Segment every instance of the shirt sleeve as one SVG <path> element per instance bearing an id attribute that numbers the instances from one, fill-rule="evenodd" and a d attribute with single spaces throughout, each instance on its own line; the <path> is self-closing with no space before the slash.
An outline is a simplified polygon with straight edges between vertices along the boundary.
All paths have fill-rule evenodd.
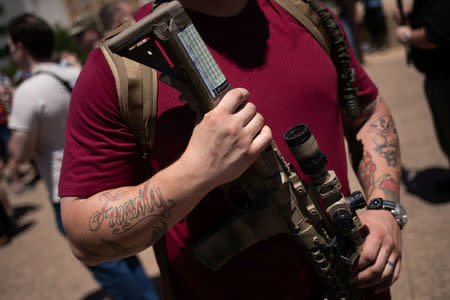
<path id="1" fill-rule="evenodd" d="M 105 190 L 124 186 L 135 185 L 145 180 L 145 169 L 138 155 L 135 136 L 125 124 L 120 115 L 115 79 L 107 62 L 100 49 L 98 48 L 91 52 L 84 66 L 73 89 L 66 126 L 64 154 L 59 185 L 59 197 L 73 196 L 78 197 L 88 197 L 94 194 Z M 138 20 L 151 12 L 152 4 L 151 2 L 138 9 L 134 17 Z"/>
<path id="2" fill-rule="evenodd" d="M 30 132 L 38 130 L 38 125 L 39 107 L 38 100 L 33 93 L 34 89 L 27 88 L 30 82 L 24 82 L 16 91 L 13 99 L 11 115 L 8 123 L 8 127 L 13 130 L 18 130 Z"/>
<path id="3" fill-rule="evenodd" d="M 109 189 L 123 186 L 136 184 L 141 179 L 142 171 L 138 170 L 138 159 L 135 136 L 131 133 L 121 118 L 118 103 L 117 93 L 114 78 L 105 58 L 99 49 L 95 49 L 90 55 L 87 60 L 73 90 L 66 126 L 64 154 L 58 192 L 61 197 L 68 196 L 87 197 L 99 192 Z M 123 174 L 133 174 L 134 176 L 123 176 Z"/>

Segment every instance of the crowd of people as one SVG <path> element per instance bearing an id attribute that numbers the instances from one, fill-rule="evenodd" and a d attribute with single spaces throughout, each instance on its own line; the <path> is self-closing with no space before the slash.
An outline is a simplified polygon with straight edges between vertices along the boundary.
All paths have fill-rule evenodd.
<path id="1" fill-rule="evenodd" d="M 85 63 L 74 53 L 64 52 L 54 59 L 54 39 L 52 27 L 41 16 L 25 13 L 10 19 L 8 26 L 8 47 L 11 58 L 27 77 L 16 86 L 2 78 L 0 89 L 0 168 L 8 170 L 13 182 L 20 182 L 20 164 L 29 163 L 44 182 L 53 207 L 57 228 L 67 240 L 74 254 L 89 270 L 95 279 L 113 299 L 160 299 L 156 289 L 136 255 L 151 246 L 160 246 L 166 254 L 170 283 L 164 282 L 164 297 L 179 299 L 232 299 L 307 299 L 321 292 L 320 284 L 295 243 L 287 237 L 278 237 L 253 245 L 218 271 L 207 270 L 193 255 L 190 247 L 206 229 L 216 227 L 217 219 L 226 214 L 224 203 L 231 201 L 222 186 L 237 179 L 254 161 L 273 139 L 290 162 L 295 161 L 281 139 L 284 130 L 300 120 L 311 127 L 324 152 L 329 154 L 329 168 L 335 170 L 342 183 L 342 193 L 349 194 L 345 156 L 344 138 L 348 140 L 354 168 L 361 182 L 368 201 L 381 198 L 389 202 L 399 202 L 400 149 L 393 119 L 377 87 L 361 67 L 362 57 L 355 38 L 354 9 L 355 1 L 332 1 L 348 37 L 351 64 L 354 72 L 360 110 L 359 118 L 353 119 L 342 112 L 338 98 L 338 79 L 327 54 L 305 30 L 272 0 L 180 0 L 230 83 L 238 88 L 231 90 L 211 112 L 200 118 L 178 99 L 177 93 L 165 84 L 159 84 L 155 146 L 147 165 L 142 164 L 135 135 L 121 117 L 114 77 L 98 45 L 104 34 L 131 18 L 141 19 L 163 0 L 147 4 L 137 10 L 126 0 L 115 0 L 104 6 L 97 15 L 84 17 L 73 24 L 70 33 L 80 50 L 91 54 Z M 409 47 L 413 64 L 425 75 L 425 89 L 441 147 L 450 158 L 449 83 L 450 24 L 443 14 L 450 8 L 447 0 L 415 0 L 411 11 L 399 11 L 396 35 L 399 41 Z M 359 217 L 369 231 L 356 268 L 354 282 L 377 299 L 390 299 L 389 288 L 399 277 L 401 262 L 401 226 L 388 210 L 368 210 Z M 373 47 L 379 49 L 386 47 L 386 22 L 381 0 L 365 0 L 365 22 Z M 4 187 L 0 184 L 0 246 L 9 242 L 17 227 L 13 202 Z M 109 219 L 92 230 L 91 219 L 106 209 L 123 212 L 128 221 L 126 230 Z M 125 211 L 131 201 L 147 197 L 152 200 L 151 210 L 140 215 Z M 315 72 L 306 74 L 300 71 L 311 64 Z M 273 105 L 273 99 L 283 99 L 283 104 Z M 248 279 L 244 282 L 238 279 L 235 273 Z M 236 194 L 241 202 L 247 195 Z M 400 15 L 407 15 L 406 24 Z M 274 263 L 264 257 L 274 257 Z M 324 87 L 323 80 L 331 83 Z"/>
<path id="2" fill-rule="evenodd" d="M 81 69 L 81 63 L 76 55 L 69 53 L 59 57 L 64 61 L 54 61 L 54 34 L 49 24 L 39 16 L 25 13 L 10 20 L 8 26 L 8 48 L 12 59 L 21 70 L 30 75 L 14 89 L 8 85 L 2 85 L 3 100 L 12 107 L 6 117 L 11 136 L 5 142 L 8 148 L 7 155 L 3 156 L 10 170 L 25 162 L 34 161 L 41 177 L 46 186 L 54 211 L 57 228 L 65 236 L 65 232 L 61 221 L 60 200 L 57 192 L 65 141 L 65 127 L 72 91 Z M 159 299 L 154 286 L 137 257 L 133 256 L 122 259 L 103 263 L 96 266 L 87 266 L 93 276 L 105 291 L 114 299 Z M 133 7 L 126 1 L 114 1 L 105 6 L 100 14 L 106 30 L 111 29 L 133 16 Z M 2 244 L 7 243 L 17 227 L 14 216 L 15 212 L 4 189 L 0 185 L 0 194 L 1 240 Z M 92 28 L 88 26 L 84 30 L 86 37 L 80 37 L 80 31 L 74 38 L 82 51 L 89 52 L 95 48 L 101 37 L 99 33 L 93 37 Z"/>

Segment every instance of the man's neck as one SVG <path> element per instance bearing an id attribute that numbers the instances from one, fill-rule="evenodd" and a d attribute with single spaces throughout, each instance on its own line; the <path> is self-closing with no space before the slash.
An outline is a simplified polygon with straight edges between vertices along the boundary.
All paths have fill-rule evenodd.
<path id="1" fill-rule="evenodd" d="M 188 9 L 209 15 L 221 17 L 227 17 L 236 15 L 240 13 L 248 2 L 248 0 L 181 0 L 184 7 Z"/>
<path id="2" fill-rule="evenodd" d="M 44 63 L 47 63 L 52 61 L 50 60 L 42 60 L 38 61 L 33 59 L 30 59 L 28 62 L 28 67 L 26 71 L 33 73 L 36 68 L 40 65 Z"/>

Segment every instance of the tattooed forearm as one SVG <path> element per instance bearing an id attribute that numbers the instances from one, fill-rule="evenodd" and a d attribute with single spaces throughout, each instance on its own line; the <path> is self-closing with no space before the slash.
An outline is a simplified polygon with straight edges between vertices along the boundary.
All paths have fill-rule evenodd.
<path id="1" fill-rule="evenodd" d="M 108 245 L 111 250 L 113 251 L 109 252 L 102 251 L 99 249 L 103 249 L 104 248 L 95 247 L 87 248 L 89 247 L 84 247 L 80 245 L 77 246 L 81 251 L 87 255 L 108 260 L 115 259 L 118 257 L 128 256 L 134 253 L 135 249 L 133 246 L 129 247 L 123 247 L 120 243 L 116 242 L 106 241 L 108 240 L 101 239 L 101 240 L 104 244 Z M 101 251 L 100 253 L 99 250 Z"/>
<path id="2" fill-rule="evenodd" d="M 384 193 L 384 198 L 387 200 L 399 202 L 399 184 L 395 178 L 390 174 L 385 174 L 376 179 L 373 185 L 373 189 L 368 193 L 369 200 L 371 195 L 375 189 L 381 189 Z"/>
<path id="3" fill-rule="evenodd" d="M 364 151 L 362 160 L 359 167 L 358 171 L 361 182 L 368 199 L 372 198 L 372 195 L 376 189 L 380 189 L 383 191 L 385 200 L 398 201 L 398 195 L 399 185 L 393 176 L 389 174 L 385 174 L 375 179 L 376 166 L 372 159 L 371 153 Z"/>
<path id="4" fill-rule="evenodd" d="M 135 250 L 136 249 L 132 246 L 125 247 L 119 243 L 114 241 L 108 241 L 104 239 L 102 239 L 102 242 L 108 245 L 114 250 L 114 254 L 110 256 L 116 257 L 115 256 L 123 255 L 125 256 L 133 254 Z"/>
<path id="5" fill-rule="evenodd" d="M 374 142 L 375 146 L 373 150 L 385 159 L 388 165 L 392 167 L 396 167 L 400 164 L 399 149 L 399 141 L 392 117 L 390 115 L 386 115 L 378 118 L 370 124 L 369 133 L 373 134 L 372 141 Z"/>
<path id="6" fill-rule="evenodd" d="M 372 157 L 370 153 L 364 150 L 361 162 L 359 166 L 358 171 L 361 183 L 363 187 L 364 191 L 366 191 L 367 195 L 369 194 L 369 190 L 373 187 L 375 170 L 376 170 L 376 166 L 372 159 Z"/>
<path id="7" fill-rule="evenodd" d="M 162 217 L 161 220 L 161 226 L 153 226 L 153 232 L 152 232 L 150 240 L 145 246 L 148 247 L 152 245 L 156 242 L 168 231 L 168 227 L 166 222 L 162 219 L 165 217 Z"/>
<path id="8" fill-rule="evenodd" d="M 99 201 L 103 204 L 102 208 L 91 215 L 89 222 L 89 227 L 90 231 L 98 231 L 104 223 L 112 229 L 113 234 L 122 234 L 132 229 L 138 224 L 144 220 L 150 218 L 159 218 L 164 219 L 170 216 L 175 203 L 173 200 L 165 200 L 159 188 L 155 190 L 149 188 L 147 182 L 138 192 L 138 196 L 131 199 L 119 202 L 121 200 L 123 200 L 124 194 L 106 192 L 99 197 Z"/>
<path id="9" fill-rule="evenodd" d="M 368 201 L 375 197 L 382 197 L 388 200 L 398 201 L 399 183 L 397 182 L 400 165 L 400 157 L 399 140 L 393 119 L 380 96 L 375 100 L 363 108 L 362 115 L 366 116 L 367 120 L 355 135 L 348 134 L 349 148 L 353 162 L 354 170 L 357 166 L 357 173 Z"/>
<path id="10" fill-rule="evenodd" d="M 367 199 L 369 199 L 373 198 L 372 194 L 373 194 L 375 190 L 379 189 L 383 191 L 384 195 L 384 199 L 392 201 L 399 201 L 398 193 L 399 185 L 398 183 L 392 175 L 388 174 L 385 174 L 375 180 L 372 184 L 368 185 L 365 189 L 367 197 Z"/>

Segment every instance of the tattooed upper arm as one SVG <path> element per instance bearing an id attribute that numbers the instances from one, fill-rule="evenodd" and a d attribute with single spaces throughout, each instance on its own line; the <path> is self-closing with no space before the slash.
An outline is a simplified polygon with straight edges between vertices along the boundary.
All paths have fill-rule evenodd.
<path id="1" fill-rule="evenodd" d="M 398 193 L 399 187 L 398 176 L 398 172 L 400 165 L 400 153 L 399 140 L 393 119 L 387 107 L 383 102 L 382 98 L 378 95 L 377 99 L 361 109 L 361 116 L 349 126 L 346 127 L 346 134 L 352 161 L 352 165 L 358 176 L 368 199 L 376 195 L 381 196 L 389 200 L 398 201 Z"/>
<path id="2" fill-rule="evenodd" d="M 377 97 L 365 106 L 360 108 L 360 112 L 359 116 L 355 120 L 351 120 L 344 115 L 343 121 L 345 134 L 348 144 L 350 153 L 350 157 L 352 162 L 352 166 L 355 171 L 357 170 L 359 165 L 363 159 L 363 150 L 364 148 L 362 142 L 356 138 L 357 133 L 361 128 L 373 114 L 376 108 L 377 104 L 382 102 L 381 96 L 377 96 Z"/>

